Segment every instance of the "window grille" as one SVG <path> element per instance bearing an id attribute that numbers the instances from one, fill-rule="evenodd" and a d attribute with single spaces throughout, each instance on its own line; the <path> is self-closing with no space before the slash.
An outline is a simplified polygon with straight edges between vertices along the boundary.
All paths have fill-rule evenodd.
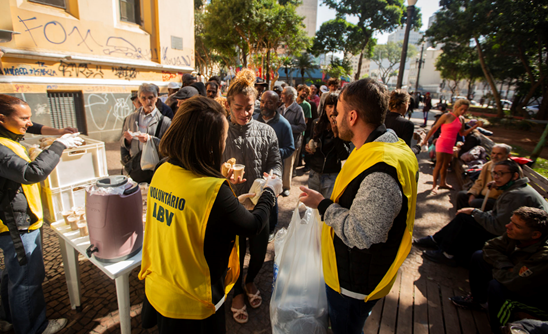
<path id="1" fill-rule="evenodd" d="M 52 127 L 60 129 L 67 127 L 77 128 L 80 133 L 87 134 L 83 104 L 82 103 L 82 92 L 48 92 L 48 97 L 51 113 L 51 121 Z"/>

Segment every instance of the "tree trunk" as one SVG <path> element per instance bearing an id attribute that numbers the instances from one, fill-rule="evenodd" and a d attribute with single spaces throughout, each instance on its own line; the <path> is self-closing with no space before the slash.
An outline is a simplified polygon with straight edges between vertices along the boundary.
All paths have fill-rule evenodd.
<path id="1" fill-rule="evenodd" d="M 539 106 L 539 110 L 536 116 L 534 117 L 537 119 L 541 119 L 543 120 L 548 119 L 548 89 L 545 89 L 543 93 L 543 97 L 542 102 Z"/>
<path id="2" fill-rule="evenodd" d="M 471 100 L 471 94 L 472 80 L 468 80 L 468 88 L 467 99 L 470 100 Z"/>
<path id="3" fill-rule="evenodd" d="M 266 71 L 266 81 L 268 87 L 270 83 L 270 67 L 271 69 L 270 60 L 270 49 L 267 50 L 266 63 L 266 67 L 265 65 Z"/>
<path id="4" fill-rule="evenodd" d="M 548 134 L 548 123 L 539 141 L 530 157 L 531 160 L 533 160 L 533 164 L 535 163 L 545 145 Z"/>
<path id="5" fill-rule="evenodd" d="M 502 105 L 500 99 L 500 95 L 498 91 L 493 78 L 490 72 L 485 63 L 483 52 L 481 49 L 481 46 L 477 37 L 474 37 L 475 42 L 478 53 L 478 57 L 480 61 L 481 67 L 485 77 L 491 88 L 497 108 L 497 116 L 501 118 L 504 116 Z"/>
<path id="6" fill-rule="evenodd" d="M 305 71 L 303 70 L 301 70 L 302 83 L 304 86 L 305 82 L 304 77 Z"/>
<path id="7" fill-rule="evenodd" d="M 364 53 L 366 48 L 371 37 L 369 36 L 367 36 L 363 45 L 363 47 L 360 53 L 359 61 L 358 63 L 358 67 L 354 78 L 355 80 L 356 81 L 360 79 L 362 63 Z"/>

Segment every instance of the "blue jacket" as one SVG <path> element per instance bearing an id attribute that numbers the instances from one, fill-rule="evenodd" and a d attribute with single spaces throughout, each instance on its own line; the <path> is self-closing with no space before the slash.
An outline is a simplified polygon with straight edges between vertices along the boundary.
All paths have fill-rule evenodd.
<path id="1" fill-rule="evenodd" d="M 279 149 L 282 161 L 287 158 L 291 156 L 295 150 L 295 148 L 291 125 L 287 120 L 276 111 L 275 117 L 267 123 L 265 122 L 260 113 L 253 115 L 254 119 L 260 122 L 265 123 L 271 126 L 274 130 L 278 139 Z"/>

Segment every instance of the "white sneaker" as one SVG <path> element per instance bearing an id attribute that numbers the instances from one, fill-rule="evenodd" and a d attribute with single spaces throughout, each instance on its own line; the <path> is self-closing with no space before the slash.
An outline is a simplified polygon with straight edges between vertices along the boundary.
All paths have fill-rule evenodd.
<path id="1" fill-rule="evenodd" d="M 67 325 L 68 321 L 66 318 L 61 318 L 59 319 L 49 320 L 47 328 L 44 330 L 43 334 L 53 334 L 58 332 L 64 328 Z"/>
<path id="2" fill-rule="evenodd" d="M 0 320 L 0 331 L 2 332 L 6 332 L 12 330 L 13 326 L 12 324 L 4 320 Z"/>

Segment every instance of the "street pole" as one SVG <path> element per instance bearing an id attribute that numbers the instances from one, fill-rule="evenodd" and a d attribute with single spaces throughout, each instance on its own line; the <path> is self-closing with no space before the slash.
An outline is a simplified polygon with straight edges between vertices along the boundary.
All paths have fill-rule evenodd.
<path id="1" fill-rule="evenodd" d="M 424 43 L 422 43 L 420 58 L 420 59 L 418 62 L 418 68 L 417 77 L 415 85 L 415 95 L 418 91 L 419 81 L 420 74 L 420 70 L 423 63 L 423 57 L 424 47 Z"/>
<path id="2" fill-rule="evenodd" d="M 415 4 L 417 0 L 408 0 L 407 15 L 407 20 L 406 27 L 403 44 L 402 49 L 400 64 L 398 74 L 396 89 L 400 89 L 402 86 L 403 78 L 404 74 L 407 55 L 408 44 L 411 24 L 415 9 Z"/>

